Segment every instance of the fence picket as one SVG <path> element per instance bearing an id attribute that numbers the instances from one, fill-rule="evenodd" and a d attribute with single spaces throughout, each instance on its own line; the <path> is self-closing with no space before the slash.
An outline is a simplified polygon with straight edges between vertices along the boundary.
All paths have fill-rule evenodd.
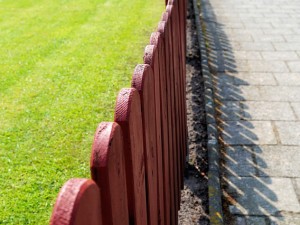
<path id="1" fill-rule="evenodd" d="M 154 88 L 154 81 L 153 72 L 150 66 L 145 64 L 141 64 L 137 65 L 134 71 L 132 79 L 132 87 L 136 89 L 139 93 L 142 110 L 143 133 L 144 141 L 144 154 L 145 158 L 146 178 L 147 201 L 148 217 L 148 224 L 155 225 L 159 225 L 159 217 L 161 209 L 160 208 L 158 196 L 158 185 L 157 162 L 156 142 L 155 123 L 155 113 L 152 111 L 155 110 L 155 98 L 153 90 Z"/>
<path id="2" fill-rule="evenodd" d="M 174 70 L 173 47 L 171 33 L 171 27 L 169 21 L 169 15 L 166 11 L 162 16 L 162 21 L 163 27 L 158 27 L 158 30 L 164 38 L 165 48 L 167 67 L 167 75 L 166 73 L 167 81 L 167 85 L 169 89 L 168 93 L 170 100 L 168 103 L 169 107 L 170 127 L 171 131 L 170 132 L 170 142 L 171 140 L 170 149 L 170 195 L 171 193 L 170 202 L 171 206 L 170 217 L 170 223 L 173 224 L 175 223 L 175 210 L 176 212 L 175 203 L 176 197 L 175 190 L 177 190 L 176 173 L 177 175 L 176 169 L 177 171 L 176 165 L 177 145 L 176 114 L 176 105 L 175 92 L 177 91 L 175 88 Z"/>
<path id="3" fill-rule="evenodd" d="M 176 30 L 173 6 L 171 5 L 167 5 L 166 10 L 168 14 L 168 19 L 171 33 L 175 35 L 171 35 L 172 53 L 173 76 L 174 84 L 174 109 L 175 117 L 174 121 L 175 135 L 174 161 L 175 179 L 174 178 L 175 186 L 175 190 L 174 197 L 175 199 L 174 204 L 176 208 L 174 212 L 172 224 L 177 224 L 177 217 L 180 189 L 180 169 L 179 165 L 180 157 L 180 150 L 181 152 L 180 145 L 181 142 L 180 137 L 180 122 L 181 120 L 179 106 L 180 108 L 180 100 L 179 71 L 179 65 L 180 61 L 178 59 L 178 51 L 177 47 L 178 37 Z"/>
<path id="4" fill-rule="evenodd" d="M 150 65 L 153 71 L 154 83 L 155 110 L 156 126 L 156 143 L 158 163 L 157 171 L 158 175 L 158 183 L 159 187 L 158 191 L 159 199 L 159 203 L 161 211 L 160 216 L 161 220 L 161 224 L 164 224 L 164 222 L 166 218 L 166 213 L 167 213 L 166 209 L 164 205 L 165 194 L 163 174 L 163 151 L 162 136 L 161 113 L 161 97 L 160 99 L 161 94 L 160 85 L 159 71 L 158 56 L 158 52 L 154 50 L 156 49 L 154 45 L 147 45 L 145 49 L 144 58 L 144 63 Z"/>
<path id="5" fill-rule="evenodd" d="M 126 185 L 125 162 L 124 155 L 123 138 L 120 126 L 116 123 L 108 122 L 101 122 L 96 131 L 92 148 L 92 152 L 91 156 L 90 165 L 92 179 L 96 182 L 100 190 L 101 202 L 103 206 L 102 213 L 103 223 L 113 225 L 129 225 L 127 193 Z"/>
<path id="6" fill-rule="evenodd" d="M 56 201 L 52 214 L 50 221 L 50 225 L 102 225 L 101 210 L 101 205 L 100 201 L 99 190 L 96 184 L 92 180 L 86 179 L 69 179 L 61 189 Z"/>
<path id="7" fill-rule="evenodd" d="M 118 95 L 115 111 L 115 120 L 121 127 L 123 135 L 124 141 L 125 164 L 126 168 L 126 176 L 128 199 L 129 216 L 130 224 L 139 225 L 147 225 L 146 191 L 145 188 L 145 170 L 144 161 L 143 138 L 143 127 L 142 122 L 140 98 L 137 90 L 133 88 L 122 88 Z"/>

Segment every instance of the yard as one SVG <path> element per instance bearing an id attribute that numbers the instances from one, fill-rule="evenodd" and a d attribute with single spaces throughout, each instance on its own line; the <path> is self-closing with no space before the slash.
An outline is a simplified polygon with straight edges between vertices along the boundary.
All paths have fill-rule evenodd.
<path id="1" fill-rule="evenodd" d="M 164 0 L 54 0 L 50 1 L 42 0 L 0 0 L 0 146 L 0 224 L 48 224 L 54 202 L 61 186 L 71 177 L 89 177 L 89 159 L 94 132 L 100 121 L 112 121 L 116 95 L 121 87 L 129 87 L 132 73 L 136 63 L 142 63 L 143 49 L 149 42 L 150 33 L 155 30 L 164 7 Z"/>

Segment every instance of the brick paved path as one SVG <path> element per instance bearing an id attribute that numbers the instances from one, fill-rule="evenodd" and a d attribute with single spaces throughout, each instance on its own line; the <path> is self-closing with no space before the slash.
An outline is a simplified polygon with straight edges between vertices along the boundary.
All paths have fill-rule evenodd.
<path id="1" fill-rule="evenodd" d="M 300 225 L 300 59 L 300 0 L 202 0 L 201 9 L 203 27 L 206 33 L 210 70 L 214 77 L 217 118 L 220 135 L 220 143 L 222 154 L 222 179 L 224 214 L 226 220 L 225 224 L 248 224 L 267 225 L 272 224 Z"/>

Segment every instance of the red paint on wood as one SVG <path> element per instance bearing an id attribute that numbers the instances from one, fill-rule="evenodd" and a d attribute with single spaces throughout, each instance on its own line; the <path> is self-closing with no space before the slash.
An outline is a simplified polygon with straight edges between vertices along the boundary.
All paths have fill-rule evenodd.
<path id="1" fill-rule="evenodd" d="M 185 14 L 184 12 L 185 8 L 184 1 L 186 0 L 174 0 L 173 3 L 176 9 L 177 18 L 178 36 L 180 38 L 179 45 L 179 49 L 180 53 L 179 55 L 181 63 L 180 64 L 181 68 L 180 69 L 181 73 L 180 75 L 181 93 L 181 118 L 182 116 L 181 125 L 182 128 L 181 133 L 182 148 L 181 155 L 181 177 L 183 177 L 183 172 L 185 165 L 186 151 L 187 153 L 186 144 L 187 133 L 186 116 L 186 103 L 185 99 L 186 93 L 186 84 L 185 86 L 186 78 L 185 80 L 186 75 L 185 58 L 186 53 L 185 42 L 186 44 L 185 37 Z M 181 188 L 183 188 L 183 178 L 181 181 Z"/>
<path id="2" fill-rule="evenodd" d="M 168 92 L 168 88 L 167 84 L 168 84 L 166 69 L 167 65 L 166 66 L 165 50 L 164 46 L 165 44 L 161 33 L 155 32 L 151 34 L 150 43 L 156 47 L 156 51 L 158 60 L 156 62 L 158 63 L 161 95 L 160 99 L 161 101 L 161 125 L 162 133 L 163 155 L 163 159 L 164 181 L 164 187 L 165 197 L 164 201 L 165 209 L 165 224 L 170 224 L 170 213 L 173 209 L 173 205 L 171 201 L 172 189 L 171 190 L 170 179 L 171 179 L 170 174 L 173 170 L 170 170 L 170 146 L 172 146 L 171 139 L 172 141 L 170 130 L 169 132 L 169 127 L 171 115 L 168 106 Z"/>
<path id="3" fill-rule="evenodd" d="M 162 16 L 162 23 L 164 23 L 164 30 L 159 27 L 159 31 L 165 36 L 165 50 L 168 57 L 168 75 L 167 73 L 168 80 L 168 84 L 170 89 L 169 93 L 170 97 L 170 106 L 171 128 L 171 139 L 170 137 L 172 147 L 170 153 L 170 184 L 171 188 L 170 192 L 171 196 L 171 204 L 172 206 L 170 218 L 171 220 L 171 224 L 175 224 L 175 220 L 176 212 L 177 211 L 175 201 L 177 193 L 175 190 L 177 190 L 176 185 L 176 179 L 177 174 L 176 165 L 177 143 L 177 139 L 176 132 L 177 134 L 176 123 L 176 94 L 175 83 L 175 74 L 174 59 L 173 55 L 174 51 L 173 46 L 173 42 L 171 26 L 169 18 L 169 13 L 165 12 Z"/>
<path id="4" fill-rule="evenodd" d="M 118 94 L 115 112 L 115 120 L 121 127 L 124 139 L 124 147 L 126 171 L 126 176 L 129 210 L 129 214 L 130 224 L 139 225 L 143 224 L 147 225 L 146 191 L 145 190 L 145 169 L 144 165 L 143 134 L 143 128 L 141 110 L 140 98 L 137 90 L 133 88 L 123 89 Z"/>
<path id="5" fill-rule="evenodd" d="M 102 221 L 100 216 L 101 206 L 98 186 L 92 180 L 84 179 L 70 179 L 61 189 L 56 201 L 52 214 L 50 221 L 50 225 L 102 225 Z"/>
<path id="6" fill-rule="evenodd" d="M 158 184 L 157 163 L 156 140 L 156 121 L 154 110 L 155 112 L 155 98 L 153 90 L 155 89 L 154 82 L 153 72 L 150 66 L 146 64 L 141 64 L 136 66 L 132 79 L 132 87 L 136 89 L 139 93 L 142 110 L 143 133 L 144 141 L 144 152 L 145 160 L 146 176 L 146 180 L 148 219 L 148 224 L 155 225 L 159 224 L 159 220 L 158 216 L 160 211 L 158 202 Z"/>
<path id="7" fill-rule="evenodd" d="M 102 122 L 97 129 L 94 138 L 90 163 L 91 174 L 92 178 L 97 184 L 100 189 L 100 194 L 102 202 L 102 215 L 104 224 L 115 225 L 129 225 L 128 210 L 125 167 L 124 153 L 123 138 L 120 126 L 116 123 L 110 122 Z"/>
<path id="8" fill-rule="evenodd" d="M 174 118 L 173 99 L 174 101 L 173 92 L 173 65 L 171 64 L 172 60 L 172 48 L 170 47 L 169 38 L 166 37 L 167 31 L 167 26 L 165 21 L 160 21 L 158 27 L 158 31 L 161 37 L 160 46 L 161 50 L 159 51 L 164 53 L 164 55 L 159 55 L 166 60 L 160 60 L 163 61 L 165 70 L 165 85 L 164 89 L 166 90 L 167 98 L 167 103 L 166 105 L 168 117 L 167 119 L 169 147 L 168 151 L 169 177 L 168 183 L 168 187 L 166 187 L 168 197 L 165 201 L 166 212 L 167 210 L 165 224 L 171 224 L 172 219 L 171 218 L 175 209 L 174 198 L 174 193 L 175 187 L 174 178 L 175 172 L 173 168 L 174 166 L 173 155 L 174 157 L 174 137 L 175 139 L 174 132 Z M 166 12 L 162 15 L 167 19 L 168 15 Z"/>
<path id="9" fill-rule="evenodd" d="M 164 192 L 163 169 L 163 163 L 162 159 L 163 155 L 162 135 L 161 114 L 161 97 L 160 99 L 161 94 L 160 85 L 159 70 L 159 66 L 157 61 L 158 59 L 158 54 L 154 45 L 147 45 L 145 49 L 144 58 L 144 63 L 150 65 L 153 71 L 154 76 L 154 93 L 155 101 L 156 135 L 156 141 L 157 159 L 158 165 L 157 163 L 158 185 L 158 195 L 159 207 L 160 211 L 159 214 L 159 218 L 160 224 L 164 224 L 165 218 L 164 198 L 165 193 Z"/>
<path id="10" fill-rule="evenodd" d="M 182 120 L 180 112 L 181 104 L 180 98 L 181 94 L 181 89 L 179 77 L 180 77 L 180 65 L 178 46 L 179 37 L 178 36 L 176 20 L 176 13 L 173 5 L 168 5 L 166 8 L 167 13 L 168 11 L 172 37 L 173 60 L 174 72 L 174 79 L 175 85 L 174 87 L 175 91 L 174 95 L 175 99 L 175 116 L 176 138 L 176 146 L 175 161 L 174 159 L 175 164 L 175 168 L 176 173 L 175 180 L 175 202 L 176 208 L 174 218 L 175 219 L 174 223 L 177 224 L 178 214 L 178 210 L 180 202 L 180 189 L 181 169 L 180 165 L 181 159 L 180 155 L 181 147 L 181 120 Z"/>

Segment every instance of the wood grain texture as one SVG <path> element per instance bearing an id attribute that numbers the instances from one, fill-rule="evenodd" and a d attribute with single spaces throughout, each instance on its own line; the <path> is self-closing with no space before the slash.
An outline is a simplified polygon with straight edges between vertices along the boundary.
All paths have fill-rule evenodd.
<path id="1" fill-rule="evenodd" d="M 144 63 L 150 65 L 153 71 L 154 76 L 154 85 L 155 107 L 156 129 L 156 145 L 158 165 L 157 169 L 158 179 L 158 196 L 160 208 L 159 218 L 160 220 L 160 224 L 164 224 L 165 218 L 165 209 L 164 204 L 165 194 L 164 190 L 163 169 L 163 163 L 162 159 L 163 155 L 162 132 L 161 117 L 161 100 L 160 95 L 161 97 L 159 70 L 158 53 L 154 45 L 147 45 L 145 49 L 144 58 Z"/>
<path id="2" fill-rule="evenodd" d="M 168 109 L 168 95 L 167 84 L 166 65 L 165 54 L 164 43 L 161 32 L 155 32 L 151 34 L 150 43 L 155 46 L 155 55 L 158 59 L 154 61 L 158 64 L 159 72 L 159 76 L 157 76 L 160 81 L 160 87 L 159 85 L 161 96 L 160 94 L 161 108 L 161 118 L 162 142 L 163 148 L 162 153 L 164 180 L 164 190 L 165 194 L 164 197 L 165 213 L 166 219 L 165 223 L 169 225 L 170 212 L 170 208 L 172 211 L 172 205 L 170 199 L 172 191 L 169 189 L 171 188 L 170 183 L 170 164 L 169 159 L 170 153 L 170 142 L 171 140 L 169 136 L 169 123 L 168 125 L 170 115 Z"/>
<path id="3" fill-rule="evenodd" d="M 168 60 L 165 62 L 168 62 L 168 72 L 167 77 L 168 81 L 170 100 L 170 107 L 171 131 L 170 136 L 171 134 L 170 142 L 171 140 L 169 156 L 170 156 L 170 182 L 171 206 L 170 223 L 173 224 L 175 223 L 175 211 L 177 210 L 175 207 L 175 190 L 177 190 L 176 186 L 176 182 L 175 178 L 177 174 L 176 167 L 176 162 L 177 142 L 177 138 L 176 133 L 177 135 L 176 124 L 176 101 L 175 97 L 176 93 L 175 84 L 175 76 L 174 59 L 173 54 L 174 52 L 172 40 L 173 42 L 171 26 L 168 12 L 164 12 L 162 16 L 162 22 L 160 22 L 164 24 L 164 27 L 158 27 L 158 31 L 165 37 L 165 51 L 168 56 Z"/>
<path id="4" fill-rule="evenodd" d="M 129 88 L 127 89 L 122 89 L 118 94 L 115 112 L 115 120 L 120 126 L 122 130 L 124 143 L 127 189 L 129 216 L 130 224 L 141 225 L 147 225 L 146 191 L 145 188 L 145 173 L 144 158 L 143 129 L 140 98 L 137 90 L 133 88 Z"/>
<path id="5" fill-rule="evenodd" d="M 186 103 L 185 99 L 186 93 L 186 84 L 185 86 L 186 78 L 185 80 L 186 74 L 186 66 L 185 61 L 186 55 L 185 40 L 186 36 L 185 29 L 185 12 L 184 14 L 185 6 L 185 0 L 174 0 L 173 4 L 176 8 L 177 12 L 177 18 L 179 37 L 180 38 L 179 42 L 179 46 L 180 70 L 180 75 L 181 97 L 181 109 L 180 107 L 182 120 L 181 121 L 181 140 L 182 144 L 181 155 L 181 177 L 185 176 L 184 175 L 183 172 L 185 164 L 186 152 L 187 143 L 186 142 L 187 133 L 186 116 Z M 181 179 L 181 190 L 183 187 L 183 179 Z"/>
<path id="6" fill-rule="evenodd" d="M 102 225 L 101 210 L 101 205 L 100 201 L 99 190 L 96 184 L 92 180 L 86 179 L 69 179 L 61 189 L 55 204 L 50 221 L 50 225 Z"/>
<path id="7" fill-rule="evenodd" d="M 155 225 L 159 224 L 159 216 L 160 208 L 158 196 L 158 184 L 157 163 L 156 140 L 156 123 L 155 112 L 155 96 L 153 91 L 155 87 L 154 86 L 154 80 L 152 68 L 146 64 L 137 65 L 134 71 L 132 79 L 132 87 L 136 89 L 139 93 L 142 110 L 143 133 L 144 141 L 144 154 L 145 158 L 146 178 L 146 188 L 148 216 L 148 224 Z"/>
<path id="8" fill-rule="evenodd" d="M 126 182 L 125 166 L 124 151 L 123 138 L 120 126 L 116 123 L 110 122 L 102 122 L 97 129 L 94 138 L 90 163 L 91 174 L 92 178 L 96 183 L 100 189 L 100 193 L 102 206 L 103 223 L 111 225 L 129 225 L 127 193 Z"/>
<path id="9" fill-rule="evenodd" d="M 174 181 L 175 185 L 175 192 L 174 194 L 176 210 L 172 216 L 173 219 L 172 224 L 177 224 L 179 199 L 180 197 L 180 190 L 179 186 L 180 182 L 180 169 L 179 165 L 180 157 L 180 142 L 181 144 L 180 135 L 180 123 L 181 119 L 180 114 L 180 89 L 179 78 L 180 74 L 179 65 L 180 62 L 178 56 L 178 36 L 176 24 L 176 16 L 175 11 L 173 5 L 170 5 L 170 0 L 165 10 L 168 12 L 168 19 L 170 24 L 171 36 L 173 64 L 173 68 L 174 90 L 174 108 L 175 118 L 174 123 L 175 132 L 174 165 L 175 177 Z"/>

